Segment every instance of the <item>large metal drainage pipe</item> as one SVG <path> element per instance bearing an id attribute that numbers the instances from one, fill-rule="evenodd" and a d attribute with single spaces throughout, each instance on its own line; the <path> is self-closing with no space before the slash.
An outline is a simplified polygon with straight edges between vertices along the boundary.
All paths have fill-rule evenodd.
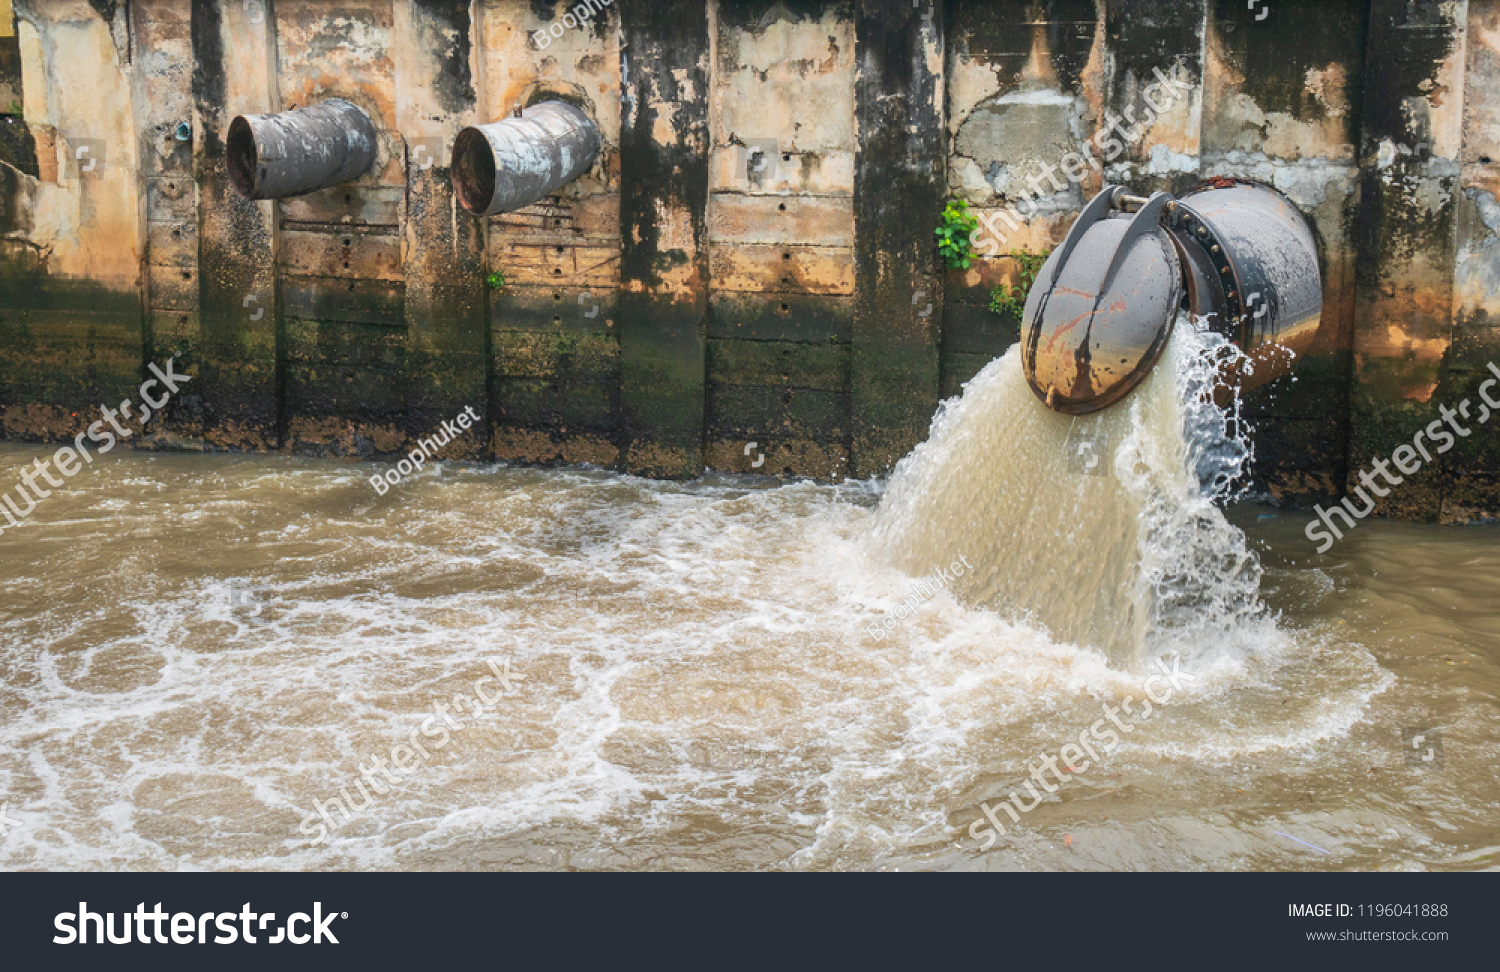
<path id="1" fill-rule="evenodd" d="M 1188 309 L 1241 348 L 1255 370 L 1235 376 L 1241 389 L 1252 389 L 1293 371 L 1296 360 L 1312 346 L 1321 323 L 1322 287 L 1316 241 L 1303 216 L 1286 197 L 1267 186 L 1229 179 L 1214 179 L 1185 194 L 1174 218 L 1165 224 L 1185 262 Z"/>
<path id="2" fill-rule="evenodd" d="M 602 144 L 597 126 L 581 109 L 561 101 L 544 101 L 526 109 L 521 114 L 495 123 L 462 129 L 455 141 L 450 168 L 458 200 L 467 211 L 483 215 L 509 212 L 529 206 L 578 178 L 592 166 Z"/>
<path id="3" fill-rule="evenodd" d="M 1128 195 L 1122 187 L 1109 186 L 1087 205 L 1063 242 L 1042 266 L 1028 295 L 1022 321 L 1023 367 L 1033 392 L 1051 409 L 1076 416 L 1109 408 L 1145 380 L 1164 350 L 1180 310 L 1188 311 L 1240 347 L 1249 365 L 1226 377 L 1246 389 L 1288 373 L 1316 336 L 1321 318 L 1322 291 L 1316 242 L 1303 217 L 1285 196 L 1268 187 L 1237 180 L 1215 178 L 1178 200 L 1161 192 L 1147 198 Z"/>
<path id="4" fill-rule="evenodd" d="M 358 178 L 370 169 L 377 156 L 377 131 L 369 116 L 355 104 L 336 97 L 311 106 L 281 113 L 240 115 L 230 123 L 226 148 L 229 179 L 238 191 L 252 199 L 282 198 L 302 195 Z"/>

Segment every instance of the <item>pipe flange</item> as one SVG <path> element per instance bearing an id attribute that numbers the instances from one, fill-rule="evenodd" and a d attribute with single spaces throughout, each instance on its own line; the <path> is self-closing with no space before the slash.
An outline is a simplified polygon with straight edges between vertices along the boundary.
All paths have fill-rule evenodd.
<path id="1" fill-rule="evenodd" d="M 1179 200 L 1178 205 L 1169 212 L 1163 223 L 1183 245 L 1196 246 L 1212 270 L 1212 280 L 1222 298 L 1223 313 L 1226 325 L 1236 325 L 1243 321 L 1245 310 L 1239 282 L 1225 246 L 1211 226 L 1184 201 Z"/>

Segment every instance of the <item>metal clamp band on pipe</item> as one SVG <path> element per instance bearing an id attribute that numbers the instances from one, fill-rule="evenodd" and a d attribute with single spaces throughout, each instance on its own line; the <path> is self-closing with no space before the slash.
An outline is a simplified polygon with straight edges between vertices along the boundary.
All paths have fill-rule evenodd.
<path id="1" fill-rule="evenodd" d="M 511 212 L 529 206 L 578 178 L 592 166 L 603 143 L 597 126 L 581 109 L 562 101 L 545 101 L 525 109 L 520 115 L 494 123 L 462 129 L 455 141 L 450 168 L 458 200 L 468 212 L 483 215 Z"/>
<path id="2" fill-rule="evenodd" d="M 230 123 L 226 148 L 229 180 L 239 192 L 251 199 L 281 198 L 302 195 L 355 179 L 369 171 L 377 156 L 377 131 L 369 116 L 359 107 L 343 99 L 332 98 L 311 106 L 281 113 L 240 115 Z"/>

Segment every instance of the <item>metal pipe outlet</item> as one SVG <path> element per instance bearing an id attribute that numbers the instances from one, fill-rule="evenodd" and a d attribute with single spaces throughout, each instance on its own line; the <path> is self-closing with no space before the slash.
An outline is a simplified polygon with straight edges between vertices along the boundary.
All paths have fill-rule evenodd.
<path id="1" fill-rule="evenodd" d="M 371 168 L 377 155 L 377 131 L 369 116 L 356 105 L 336 97 L 308 107 L 280 113 L 237 116 L 230 124 L 227 143 L 228 177 L 239 192 L 251 199 L 281 198 L 302 195 L 358 178 Z"/>
<path id="2" fill-rule="evenodd" d="M 464 128 L 455 141 L 451 165 L 452 180 L 460 203 L 469 212 L 484 215 L 509 212 L 529 206 L 578 178 L 592 166 L 603 142 L 596 124 L 580 109 L 561 101 L 545 101 L 530 107 L 514 117 L 486 125 Z"/>
<path id="3" fill-rule="evenodd" d="M 1247 356 L 1229 379 L 1245 390 L 1290 372 L 1316 336 L 1321 318 L 1322 291 L 1316 242 L 1303 217 L 1287 198 L 1268 187 L 1230 179 L 1212 179 L 1178 201 L 1164 192 L 1145 198 L 1127 194 L 1122 187 L 1108 186 L 1088 204 L 1065 238 L 1040 269 L 1027 299 L 1022 321 L 1023 365 L 1030 386 L 1048 408 L 1069 414 L 1088 414 L 1111 406 L 1144 381 L 1165 349 L 1179 310 L 1189 311 L 1238 346 Z"/>
<path id="4" fill-rule="evenodd" d="M 1189 311 L 1207 318 L 1211 327 L 1238 345 L 1253 365 L 1253 371 L 1236 376 L 1240 388 L 1248 390 L 1289 373 L 1315 340 L 1321 322 L 1322 287 L 1316 242 L 1302 215 L 1286 197 L 1266 186 L 1228 179 L 1212 180 L 1187 194 L 1167 229 L 1182 254 L 1189 256 L 1196 270 L 1188 278 Z"/>

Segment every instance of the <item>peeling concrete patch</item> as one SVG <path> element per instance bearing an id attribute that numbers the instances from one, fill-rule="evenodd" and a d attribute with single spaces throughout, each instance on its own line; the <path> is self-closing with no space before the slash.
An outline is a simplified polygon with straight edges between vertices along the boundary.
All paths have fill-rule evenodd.
<path id="1" fill-rule="evenodd" d="M 1167 175 L 1173 173 L 1198 173 L 1199 161 L 1197 156 L 1175 152 L 1162 143 L 1152 146 L 1149 160 L 1143 168 L 1145 172 L 1154 175 Z"/>
<path id="2" fill-rule="evenodd" d="M 1301 207 L 1313 209 L 1332 201 L 1342 202 L 1351 198 L 1357 190 L 1360 170 L 1350 162 L 1324 158 L 1309 158 L 1290 160 L 1268 157 L 1265 153 L 1231 151 L 1223 154 L 1216 153 L 1204 157 L 1202 173 L 1205 178 L 1220 176 L 1246 178 L 1272 185 Z"/>
<path id="3" fill-rule="evenodd" d="M 1472 201 L 1483 223 L 1491 232 L 1490 239 L 1484 244 L 1487 248 L 1494 239 L 1496 233 L 1500 233 L 1500 204 L 1493 193 L 1473 187 L 1464 189 L 1464 194 Z"/>

